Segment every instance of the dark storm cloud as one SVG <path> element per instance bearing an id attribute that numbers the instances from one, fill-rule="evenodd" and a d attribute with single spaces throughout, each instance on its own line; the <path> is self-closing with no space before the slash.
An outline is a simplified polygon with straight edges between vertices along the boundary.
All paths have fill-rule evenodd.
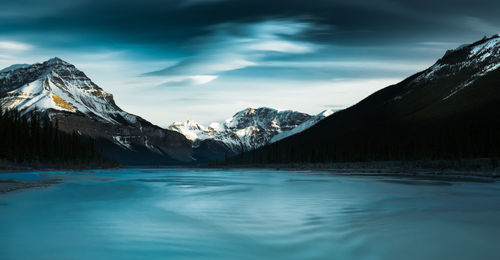
<path id="1" fill-rule="evenodd" d="M 426 37 L 456 38 L 460 32 L 459 40 L 479 34 L 491 34 L 500 27 L 500 19 L 497 11 L 500 7 L 500 1 L 468 1 L 456 0 L 432 1 L 428 0 L 410 1 L 373 0 L 369 1 L 353 0 L 348 1 L 332 0 L 312 0 L 308 1 L 294 0 L 164 0 L 145 0 L 135 1 L 113 0 L 74 0 L 70 1 L 52 0 L 22 0 L 8 1 L 2 0 L 0 12 L 0 33 L 17 35 L 22 34 L 38 39 L 45 35 L 73 36 L 80 41 L 72 44 L 77 45 L 86 45 L 90 42 L 109 44 L 140 44 L 153 46 L 159 49 L 165 48 L 183 50 L 188 53 L 194 46 L 192 41 L 201 35 L 209 34 L 212 26 L 223 23 L 249 23 L 273 19 L 293 18 L 315 23 L 318 28 L 326 26 L 330 31 L 312 29 L 294 37 L 310 41 L 343 44 L 372 45 L 411 41 Z M 52 39 L 45 44 L 64 44 Z"/>
<path id="2" fill-rule="evenodd" d="M 428 67 L 448 49 L 500 32 L 500 1 L 494 0 L 275 0 L 0 0 L 0 67 L 18 63 L 34 63 L 55 56 L 61 57 L 83 69 L 97 83 L 113 93 L 124 107 L 168 125 L 173 119 L 180 120 L 203 114 L 206 120 L 226 117 L 229 111 L 237 111 L 247 106 L 269 105 L 315 113 L 323 110 L 325 106 L 344 107 L 353 104 L 372 92 Z M 201 95 L 206 98 L 193 100 Z"/>

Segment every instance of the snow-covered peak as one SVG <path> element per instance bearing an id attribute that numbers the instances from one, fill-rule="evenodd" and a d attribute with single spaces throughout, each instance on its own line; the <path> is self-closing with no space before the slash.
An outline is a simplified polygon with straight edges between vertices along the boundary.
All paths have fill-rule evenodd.
<path id="1" fill-rule="evenodd" d="M 167 129 L 171 130 L 176 131 L 182 134 L 188 139 L 194 142 L 194 141 L 198 140 L 202 140 L 206 139 L 210 137 L 210 132 L 207 128 L 193 120 L 188 120 L 185 122 L 175 122 L 170 125 Z"/>
<path id="2" fill-rule="evenodd" d="M 57 65 L 72 66 L 71 64 L 57 57 L 53 57 L 55 58 L 52 58 L 44 62 L 45 63 L 48 65 Z"/>
<path id="3" fill-rule="evenodd" d="M 218 122 L 213 122 L 209 124 L 209 129 L 213 129 L 215 131 L 222 131 L 224 129 L 224 125 Z"/>
<path id="4" fill-rule="evenodd" d="M 498 34 L 490 37 L 485 37 L 481 40 L 470 44 L 461 45 L 458 49 L 447 51 L 444 57 L 437 62 L 445 65 L 451 63 L 446 58 L 454 54 L 459 54 L 465 52 L 469 54 L 463 58 L 473 61 L 485 61 L 489 57 L 493 56 L 500 53 L 500 37 Z M 455 58 L 453 61 L 458 62 Z"/>
<path id="5" fill-rule="evenodd" d="M 287 132 L 297 127 L 312 118 L 310 115 L 292 110 L 279 110 L 267 107 L 252 108 L 252 107 L 238 112 L 224 122 L 216 122 L 212 123 L 207 127 L 201 125 L 191 120 L 183 123 L 175 122 L 167 129 L 176 131 L 184 135 L 193 142 L 193 147 L 196 149 L 201 142 L 208 139 L 224 143 L 232 153 L 238 153 L 260 147 L 269 143 L 273 137 L 283 132 Z M 328 114 L 330 112 L 324 111 L 322 113 Z"/>
<path id="6" fill-rule="evenodd" d="M 204 130 L 205 128 L 205 127 L 197 123 L 196 121 L 192 120 L 188 120 L 184 123 L 180 122 L 174 122 L 174 125 L 176 125 L 180 127 L 182 126 L 183 128 L 191 130 Z"/>
<path id="7" fill-rule="evenodd" d="M 455 49 L 447 51 L 444 56 L 440 59 L 432 66 L 423 72 L 409 83 L 413 86 L 422 86 L 427 85 L 430 81 L 451 78 L 455 82 L 456 86 L 446 97 L 443 97 L 443 101 L 447 99 L 468 86 L 472 85 L 477 79 L 487 74 L 500 68 L 500 35 L 494 35 L 490 37 L 485 37 L 481 40 L 467 45 L 463 45 Z M 396 101 L 404 99 L 406 94 L 393 99 Z M 461 74 L 460 78 L 455 76 Z M 407 94 L 411 92 L 410 90 Z"/>
<path id="8" fill-rule="evenodd" d="M 56 57 L 41 63 L 24 66 L 15 66 L 0 73 L 0 103 L 2 108 L 19 110 L 22 115 L 34 110 L 45 120 L 52 122 L 59 122 L 60 130 L 69 133 L 76 131 L 80 134 L 107 141 L 100 144 L 102 149 L 112 158 L 118 158 L 123 155 L 122 161 L 126 164 L 134 160 L 150 160 L 155 163 L 159 161 L 167 162 L 174 161 L 188 162 L 192 160 L 192 147 L 188 140 L 179 134 L 164 130 L 139 117 L 124 111 L 115 104 L 112 94 L 106 92 L 94 83 L 81 71 L 71 64 Z M 189 127 L 194 128 L 196 124 L 189 121 Z"/>
<path id="9" fill-rule="evenodd" d="M 3 106 L 9 109 L 16 109 L 24 113 L 34 110 L 41 111 L 56 111 L 78 113 L 83 114 L 100 121 L 116 124 L 126 122 L 132 124 L 136 122 L 136 117 L 121 110 L 114 102 L 112 94 L 107 93 L 89 79 L 83 72 L 79 70 L 73 65 L 56 57 L 42 63 L 38 63 L 27 66 L 21 66 L 17 68 L 0 73 L 0 101 Z"/>
<path id="10" fill-rule="evenodd" d="M 231 129 L 238 129 L 236 130 L 244 129 L 251 126 L 258 126 L 262 128 L 268 128 L 274 126 L 278 128 L 292 128 L 296 126 L 306 120 L 311 116 L 309 115 L 295 111 L 287 110 L 279 110 L 267 107 L 260 107 L 258 108 L 248 108 L 241 111 L 237 113 L 232 117 L 225 122 L 225 127 Z"/>

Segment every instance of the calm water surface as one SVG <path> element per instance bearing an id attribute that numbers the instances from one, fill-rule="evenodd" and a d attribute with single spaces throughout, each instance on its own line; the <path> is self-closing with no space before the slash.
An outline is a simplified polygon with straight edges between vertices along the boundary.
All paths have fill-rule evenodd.
<path id="1" fill-rule="evenodd" d="M 346 176 L 314 172 L 300 172 L 257 170 L 120 169 L 122 170 L 58 173 L 18 173 L 19 179 L 40 178 L 46 175 L 63 179 L 63 183 L 46 188 L 33 189 L 0 195 L 0 259 L 399 259 L 500 259 L 500 183 L 449 182 L 440 180 L 418 180 L 409 178 Z"/>

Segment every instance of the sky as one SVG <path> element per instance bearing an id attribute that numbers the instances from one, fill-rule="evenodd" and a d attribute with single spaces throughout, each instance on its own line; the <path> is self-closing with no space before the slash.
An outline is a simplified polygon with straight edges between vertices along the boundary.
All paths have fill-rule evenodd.
<path id="1" fill-rule="evenodd" d="M 125 111 L 136 114 L 154 123 L 165 127 L 176 121 L 192 119 L 204 124 L 226 119 L 244 108 L 265 106 L 316 114 L 326 109 L 340 110 L 354 104 L 377 90 L 397 82 L 432 65 L 447 50 L 500 32 L 500 1 L 494 0 L 418 0 L 348 0 L 138 0 L 0 0 L 0 68 L 14 64 L 42 62 L 56 56 L 75 65 L 104 90 L 114 95 L 116 103 Z"/>

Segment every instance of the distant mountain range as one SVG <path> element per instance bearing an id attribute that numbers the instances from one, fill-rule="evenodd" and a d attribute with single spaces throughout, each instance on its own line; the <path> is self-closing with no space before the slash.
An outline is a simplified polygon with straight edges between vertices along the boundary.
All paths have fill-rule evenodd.
<path id="1" fill-rule="evenodd" d="M 13 65 L 0 71 L 0 103 L 3 108 L 19 110 L 21 114 L 36 113 L 63 131 L 91 137 L 96 140 L 96 147 L 106 156 L 127 165 L 202 164 L 231 156 L 233 162 L 248 163 L 327 162 L 338 161 L 392 160 L 448 158 L 493 157 L 500 156 L 500 36 L 496 35 L 449 51 L 431 67 L 408 78 L 399 83 L 380 90 L 350 108 L 334 113 L 326 111 L 314 116 L 295 111 L 286 110 L 282 111 L 265 107 L 244 109 L 225 121 L 204 126 L 192 121 L 174 123 L 166 129 L 154 125 L 138 116 L 125 112 L 116 105 L 113 96 L 96 85 L 81 71 L 74 66 L 58 58 L 31 65 L 23 64 Z"/>
<path id="2" fill-rule="evenodd" d="M 239 112 L 223 123 L 214 123 L 207 127 L 200 125 L 193 121 L 172 124 L 167 130 L 154 125 L 138 116 L 125 112 L 116 105 L 112 95 L 106 92 L 94 83 L 81 71 L 74 66 L 58 58 L 54 58 L 44 62 L 31 65 L 25 64 L 12 65 L 0 71 L 0 103 L 4 108 L 17 110 L 24 114 L 36 112 L 44 119 L 58 125 L 59 129 L 69 133 L 73 132 L 96 139 L 96 145 L 104 155 L 126 165 L 153 165 L 202 163 L 218 160 L 260 147 L 304 130 L 331 114 L 331 111 L 326 111 L 314 116 L 294 111 L 280 111 L 270 108 L 249 108 Z"/>
<path id="3" fill-rule="evenodd" d="M 500 36 L 496 35 L 449 51 L 431 67 L 408 78 L 399 83 L 380 90 L 350 108 L 337 112 L 307 130 L 252 152 L 245 153 L 233 160 L 242 163 L 334 162 L 339 161 L 440 159 L 445 158 L 452 159 L 500 156 Z"/>
<path id="4" fill-rule="evenodd" d="M 266 107 L 259 108 L 248 108 L 236 113 L 234 116 L 222 123 L 218 122 L 211 123 L 208 127 L 202 125 L 192 120 L 184 122 L 175 122 L 167 128 L 180 133 L 193 142 L 194 157 L 201 161 L 214 160 L 223 160 L 228 156 L 232 156 L 237 154 L 255 149 L 282 139 L 305 130 L 318 122 L 333 113 L 331 110 L 324 111 L 317 115 L 313 116 L 300 112 L 288 110 L 278 110 Z"/>

